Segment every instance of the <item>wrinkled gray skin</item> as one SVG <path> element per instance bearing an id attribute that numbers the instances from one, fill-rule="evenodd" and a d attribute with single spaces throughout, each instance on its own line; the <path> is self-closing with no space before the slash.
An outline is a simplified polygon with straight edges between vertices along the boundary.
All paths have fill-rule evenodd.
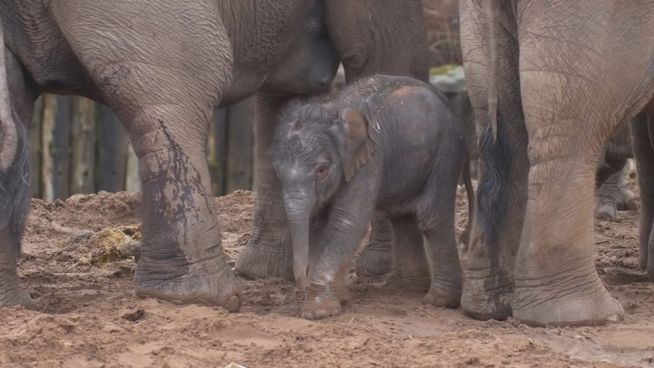
<path id="1" fill-rule="evenodd" d="M 647 270 L 650 281 L 654 281 L 654 164 L 654 102 L 650 101 L 641 114 L 639 114 L 630 124 L 634 155 L 636 163 L 640 192 L 641 205 L 639 234 L 640 246 L 639 263 L 640 267 Z"/>
<path id="2" fill-rule="evenodd" d="M 414 77 L 427 82 L 428 74 L 428 52 L 421 0 L 325 0 L 329 34 L 343 63 L 347 82 L 351 83 L 363 77 L 381 73 Z M 281 189 L 271 165 L 272 135 L 278 121 L 280 101 L 270 96 L 259 95 L 258 121 L 255 133 L 256 149 L 257 176 L 255 187 L 257 197 L 252 234 L 249 245 L 242 250 L 236 263 L 236 271 L 247 278 L 279 277 L 293 279 L 290 237 L 281 199 Z M 388 272 L 391 263 L 390 244 L 393 238 L 390 222 L 382 218 L 374 222 L 370 244 L 359 258 L 357 269 L 369 274 L 382 274 Z"/>
<path id="3" fill-rule="evenodd" d="M 619 302 L 610 295 L 600 280 L 594 266 L 594 198 L 593 193 L 595 174 L 602 151 L 612 133 L 641 110 L 654 94 L 654 73 L 650 70 L 654 56 L 654 3 L 610 0 L 581 1 L 491 0 L 461 0 L 460 5 L 461 37 L 467 81 L 476 119 L 487 127 L 481 139 L 482 174 L 477 195 L 477 209 L 467 257 L 461 306 L 468 315 L 482 319 L 513 317 L 517 320 L 536 325 L 598 324 L 621 319 L 624 311 Z"/>
<path id="4" fill-rule="evenodd" d="M 106 104 L 114 110 L 128 130 L 138 157 L 144 197 L 143 222 L 143 243 L 135 277 L 137 294 L 181 301 L 195 301 L 221 305 L 233 312 L 240 306 L 239 290 L 222 253 L 219 228 L 210 191 L 210 180 L 206 158 L 206 139 L 213 108 L 244 98 L 261 88 L 279 94 L 307 93 L 324 89 L 335 73 L 338 58 L 326 32 L 323 3 L 317 0 L 254 1 L 250 0 L 181 1 L 173 0 L 119 2 L 104 0 L 0 0 L 1 55 L 0 60 L 0 241 L 0 307 L 30 302 L 18 284 L 15 265 L 28 204 L 29 154 L 27 131 L 34 100 L 41 93 L 79 94 Z"/>
<path id="5" fill-rule="evenodd" d="M 611 221 L 617 221 L 617 211 L 634 211 L 638 208 L 634 193 L 627 186 L 626 180 L 629 173 L 627 162 L 633 156 L 628 127 L 626 123 L 614 133 L 608 143 L 598 168 L 596 186 L 597 190 L 596 195 L 597 202 L 595 212 L 596 218 Z M 467 139 L 469 150 L 472 145 L 477 145 L 477 137 L 482 135 L 487 122 L 476 122 L 463 119 L 464 125 L 469 135 Z M 477 165 L 476 160 L 473 168 Z M 473 155 L 474 160 L 478 158 Z M 479 153 L 470 153 L 474 155 Z"/>
<path id="6" fill-rule="evenodd" d="M 332 96 L 292 102 L 282 115 L 273 150 L 273 165 L 281 181 L 285 210 L 291 230 L 294 275 L 298 287 L 307 291 L 301 315 L 306 319 L 320 318 L 341 313 L 339 297 L 343 290 L 343 280 L 374 213 L 382 214 L 391 220 L 395 237 L 393 249 L 393 273 L 388 283 L 402 289 L 412 288 L 427 294 L 424 299 L 436 306 L 458 307 L 460 298 L 461 273 L 455 237 L 454 216 L 456 191 L 467 153 L 462 127 L 449 108 L 445 98 L 425 83 L 410 78 L 381 75 L 363 79 Z M 427 241 L 424 248 L 421 233 Z"/>

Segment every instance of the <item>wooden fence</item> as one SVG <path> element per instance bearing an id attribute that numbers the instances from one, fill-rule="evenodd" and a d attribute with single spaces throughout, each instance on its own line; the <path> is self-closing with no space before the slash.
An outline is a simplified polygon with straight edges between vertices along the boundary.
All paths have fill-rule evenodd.
<path id="1" fill-rule="evenodd" d="M 67 197 L 76 193 L 90 193 L 100 191 L 138 191 L 140 187 L 137 159 L 130 145 L 127 132 L 109 108 L 84 98 L 46 95 L 37 100 L 31 129 L 32 163 L 32 173 L 31 192 L 33 197 L 51 200 Z M 247 99 L 241 103 L 216 111 L 208 142 L 208 159 L 215 195 L 222 195 L 237 189 L 250 189 L 253 182 L 253 99 Z"/>

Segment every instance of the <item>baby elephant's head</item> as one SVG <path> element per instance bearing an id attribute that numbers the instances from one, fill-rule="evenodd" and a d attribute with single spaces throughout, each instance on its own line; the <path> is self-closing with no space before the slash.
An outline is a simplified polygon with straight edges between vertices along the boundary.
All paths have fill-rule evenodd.
<path id="1" fill-rule="evenodd" d="M 285 196 L 304 197 L 311 202 L 312 209 L 322 207 L 333 195 L 341 185 L 351 180 L 358 170 L 362 166 L 371 158 L 376 148 L 377 128 L 371 127 L 365 114 L 353 108 L 336 108 L 329 104 L 303 104 L 297 103 L 290 106 L 282 116 L 281 121 L 276 133 L 272 159 L 275 170 L 281 182 Z"/>
<path id="2" fill-rule="evenodd" d="M 273 149 L 273 165 L 282 185 L 284 204 L 291 231 L 294 254 L 294 272 L 298 286 L 302 288 L 306 279 L 306 267 L 308 256 L 308 234 L 311 215 L 327 205 L 341 186 L 346 185 L 363 165 L 368 162 L 375 152 L 379 128 L 372 127 L 364 113 L 352 108 L 337 108 L 331 104 L 303 103 L 297 102 L 291 104 L 282 115 L 276 134 Z"/>

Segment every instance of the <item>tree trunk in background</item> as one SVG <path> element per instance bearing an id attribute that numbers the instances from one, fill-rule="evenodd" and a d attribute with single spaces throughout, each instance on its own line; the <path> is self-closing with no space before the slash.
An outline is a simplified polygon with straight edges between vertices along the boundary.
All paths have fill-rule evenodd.
<path id="1" fill-rule="evenodd" d="M 52 181 L 53 161 L 49 148 L 53 146 L 53 138 L 54 124 L 56 109 L 56 96 L 45 95 L 43 98 L 43 113 L 41 135 L 42 148 L 41 153 L 41 173 L 40 177 L 41 183 L 41 198 L 51 201 L 54 196 L 54 185 Z"/>
<path id="2" fill-rule="evenodd" d="M 41 127 L 42 129 L 43 111 L 43 98 L 38 98 L 35 102 L 32 120 L 30 127 L 31 166 L 30 181 L 30 193 L 32 198 L 39 198 L 41 195 L 41 178 L 42 134 Z"/>
<path id="3" fill-rule="evenodd" d="M 70 177 L 70 193 L 91 193 L 95 191 L 95 183 L 94 179 L 95 167 L 95 105 L 93 101 L 82 97 L 73 97 L 71 107 L 71 138 L 70 142 L 71 146 Z"/>
<path id="4" fill-rule="evenodd" d="M 253 126 L 252 122 L 254 117 L 254 98 L 250 98 L 229 107 L 227 117 L 229 124 L 227 128 L 227 169 L 226 194 L 235 190 L 252 188 L 253 178 Z"/>
<path id="5" fill-rule="evenodd" d="M 107 107 L 97 103 L 96 109 L 98 156 L 98 166 L 96 178 L 97 191 L 101 191 L 116 192 L 125 190 L 125 186 L 127 174 L 127 162 L 129 143 L 127 132 L 114 113 Z"/>

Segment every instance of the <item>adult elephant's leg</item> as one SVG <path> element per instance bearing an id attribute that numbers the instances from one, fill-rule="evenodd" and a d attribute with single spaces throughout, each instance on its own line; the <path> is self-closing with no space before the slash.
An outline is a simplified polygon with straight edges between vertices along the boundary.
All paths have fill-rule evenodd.
<path id="1" fill-rule="evenodd" d="M 155 5 L 143 2 L 128 2 L 71 0 L 51 3 L 51 10 L 73 50 L 95 82 L 108 105 L 113 108 L 126 126 L 138 157 L 143 196 L 143 240 L 135 276 L 137 295 L 187 302 L 201 302 L 220 305 L 231 311 L 238 310 L 240 304 L 239 289 L 222 251 L 220 231 L 212 194 L 206 154 L 207 135 L 213 109 L 230 85 L 232 68 L 231 47 L 214 2 L 197 2 L 192 7 L 174 0 L 161 0 Z M 129 27 L 124 24 L 125 14 L 129 14 Z"/>
<path id="2" fill-rule="evenodd" d="M 566 3 L 566 16 L 561 16 L 560 8 L 546 2 L 530 3 L 529 9 L 520 9 L 520 76 L 524 116 L 529 135 L 529 192 L 524 229 L 515 264 L 513 306 L 513 318 L 531 324 L 597 324 L 621 318 L 623 310 L 619 302 L 610 295 L 598 277 L 594 263 L 594 196 L 592 191 L 599 157 L 610 135 L 620 123 L 636 114 L 652 96 L 654 84 L 647 65 L 654 55 L 647 53 L 652 42 L 650 37 L 654 14 L 633 8 L 615 12 L 611 1 L 604 1 L 587 8 L 582 2 Z M 629 54 L 630 73 L 621 74 L 625 56 Z M 593 22 L 579 23 L 579 19 L 593 16 Z M 629 42 L 624 41 L 625 30 L 628 26 Z"/>
<path id="3" fill-rule="evenodd" d="M 29 190 L 30 154 L 28 128 L 31 118 L 35 95 L 25 83 L 24 75 L 21 67 L 11 52 L 0 45 L 0 192 L 0 307 L 5 307 L 18 305 L 31 306 L 33 302 L 26 291 L 20 285 L 16 268 L 19 255 L 22 234 L 29 207 Z M 0 40 L 3 32 L 0 28 Z"/>
<path id="4" fill-rule="evenodd" d="M 356 260 L 356 272 L 360 275 L 374 276 L 383 275 L 391 271 L 393 263 L 393 259 L 391 250 L 394 240 L 394 235 L 392 223 L 384 214 L 376 214 L 371 221 L 371 226 L 369 240 L 365 247 Z"/>
<path id="5" fill-rule="evenodd" d="M 282 200 L 281 186 L 272 166 L 272 154 L 271 150 L 279 113 L 286 99 L 267 95 L 260 92 L 257 96 L 255 127 L 255 163 L 256 179 L 255 186 L 256 198 L 253 228 L 249 243 L 240 253 L 236 263 L 236 269 L 238 273 L 250 278 L 280 277 L 293 280 L 292 257 L 292 251 L 288 226 Z"/>
<path id="6" fill-rule="evenodd" d="M 218 220 L 210 189 L 210 179 L 206 158 L 206 137 L 212 109 L 200 111 L 193 105 L 180 104 L 174 105 L 143 106 L 135 115 L 120 114 L 122 120 L 126 122 L 139 162 L 144 204 L 143 217 L 143 242 L 136 272 L 136 293 L 140 296 L 148 296 L 192 302 L 201 302 L 221 305 L 231 311 L 239 310 L 238 288 L 222 251 Z M 118 105 L 116 110 L 121 111 L 122 107 Z"/>
<path id="7" fill-rule="evenodd" d="M 641 113 L 632 121 L 631 126 L 634 156 L 636 163 L 640 190 L 641 206 L 639 233 L 640 248 L 639 259 L 639 265 L 641 269 L 647 269 L 650 276 L 650 280 L 654 279 L 654 273 L 650 269 L 654 270 L 654 264 L 648 260 L 653 259 L 650 255 L 649 249 L 654 249 L 654 243 L 652 235 L 652 224 L 654 220 L 654 147 L 652 143 L 650 132 L 654 133 L 654 122 L 647 113 Z"/>
<path id="8" fill-rule="evenodd" d="M 461 302 L 464 312 L 471 317 L 481 319 L 502 319 L 511 315 L 510 304 L 513 282 L 514 257 L 519 244 L 525 209 L 528 170 L 527 149 L 527 136 L 521 107 L 517 44 L 514 36 L 516 30 L 502 27 L 497 42 L 498 56 L 502 60 L 497 71 L 498 91 L 498 135 L 494 138 L 489 127 L 487 83 L 490 71 L 487 62 L 485 18 L 482 1 L 462 0 L 460 6 L 462 32 L 461 36 L 468 89 L 477 125 L 485 127 L 480 135 L 481 175 L 477 195 L 476 211 L 469 244 L 464 259 L 464 279 Z M 510 2 L 501 2 L 506 5 Z"/>
<path id="9" fill-rule="evenodd" d="M 546 98 L 542 92 L 536 97 L 536 90 L 561 92 L 563 85 L 557 86 L 557 77 L 549 75 L 550 83 L 542 84 L 543 75 L 533 79 L 528 71 L 523 77 L 524 112 L 530 133 L 529 155 L 531 166 L 529 177 L 529 197 L 521 246 L 517 255 L 515 270 L 515 288 L 513 300 L 513 314 L 516 319 L 532 324 L 592 324 L 619 319 L 624 312 L 618 301 L 611 297 L 598 277 L 594 264 L 593 221 L 594 198 L 593 191 L 597 156 L 606 136 L 582 137 L 591 143 L 582 143 L 577 130 L 581 124 L 585 124 L 584 113 L 577 117 L 552 116 L 543 121 L 542 113 L 559 109 L 554 101 Z"/>

